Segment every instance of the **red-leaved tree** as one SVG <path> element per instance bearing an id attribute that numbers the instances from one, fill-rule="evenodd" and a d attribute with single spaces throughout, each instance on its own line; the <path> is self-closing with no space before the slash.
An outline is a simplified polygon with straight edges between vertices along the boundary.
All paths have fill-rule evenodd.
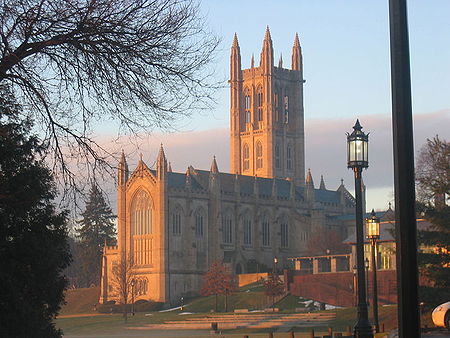
<path id="1" fill-rule="evenodd" d="M 206 296 L 215 295 L 215 310 L 217 313 L 218 299 L 218 295 L 225 295 L 225 311 L 227 311 L 227 296 L 236 290 L 237 288 L 233 275 L 229 271 L 221 262 L 215 260 L 211 265 L 206 273 L 204 274 L 202 287 L 200 291 L 200 295 Z"/>

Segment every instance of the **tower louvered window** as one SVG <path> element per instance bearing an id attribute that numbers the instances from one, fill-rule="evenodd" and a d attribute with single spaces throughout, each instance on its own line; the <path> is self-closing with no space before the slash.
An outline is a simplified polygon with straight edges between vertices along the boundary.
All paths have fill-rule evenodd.
<path id="1" fill-rule="evenodd" d="M 251 123 L 251 97 L 248 92 L 247 94 L 246 92 L 245 97 L 245 123 Z"/>
<path id="2" fill-rule="evenodd" d="M 292 170 L 293 167 L 292 162 L 293 164 L 292 155 L 292 147 L 289 145 L 287 148 L 287 161 L 286 165 L 287 163 L 287 168 L 288 170 Z"/>
<path id="3" fill-rule="evenodd" d="M 256 101 L 257 117 L 258 121 L 263 121 L 263 95 L 261 87 L 260 89 L 259 87 L 258 92 L 256 95 Z"/>

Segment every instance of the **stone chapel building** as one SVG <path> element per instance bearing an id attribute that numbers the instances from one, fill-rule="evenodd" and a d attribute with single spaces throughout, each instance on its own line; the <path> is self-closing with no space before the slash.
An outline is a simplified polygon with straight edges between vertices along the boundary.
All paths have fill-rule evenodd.
<path id="1" fill-rule="evenodd" d="M 305 180 L 304 142 L 303 75 L 302 53 L 297 34 L 294 40 L 291 69 L 283 68 L 281 57 L 278 66 L 274 66 L 272 40 L 267 27 L 258 67 L 252 57 L 250 69 L 241 69 L 240 48 L 235 34 L 231 50 L 230 77 L 231 100 L 230 115 L 231 173 L 220 172 L 214 157 L 209 171 L 196 169 L 190 165 L 185 173 L 172 172 L 161 145 L 155 169 L 150 168 L 141 160 L 130 175 L 124 153 L 118 167 L 118 237 L 117 246 L 104 248 L 100 303 L 119 299 L 112 274 L 113 266 L 125 255 L 132 257 L 135 285 L 135 300 L 144 299 L 162 302 L 178 302 L 181 296 L 195 295 L 201 287 L 202 276 L 213 261 L 219 260 L 228 265 L 236 274 L 270 269 L 275 256 L 281 267 L 289 267 L 287 258 L 304 254 L 311 233 L 324 228 L 333 229 L 347 237 L 347 227 L 337 216 L 354 212 L 354 199 L 342 183 L 336 191 L 326 189 L 323 179 L 316 190 L 309 170 Z"/>

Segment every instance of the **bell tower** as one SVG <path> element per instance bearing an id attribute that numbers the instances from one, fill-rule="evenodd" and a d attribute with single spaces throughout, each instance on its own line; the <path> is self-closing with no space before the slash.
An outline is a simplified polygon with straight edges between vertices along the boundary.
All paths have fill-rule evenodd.
<path id="1" fill-rule="evenodd" d="M 259 66 L 255 67 L 253 57 L 251 63 L 251 68 L 241 70 L 241 58 L 237 35 L 235 34 L 231 50 L 230 71 L 230 82 L 231 97 L 230 108 L 231 156 L 231 173 L 271 178 L 275 177 L 292 179 L 298 185 L 303 185 L 305 175 L 304 152 L 303 70 L 301 49 L 297 33 L 295 36 L 292 54 L 292 69 L 283 68 L 283 63 L 281 57 L 277 67 L 274 66 L 273 46 L 269 28 L 267 27 L 263 43 Z"/>

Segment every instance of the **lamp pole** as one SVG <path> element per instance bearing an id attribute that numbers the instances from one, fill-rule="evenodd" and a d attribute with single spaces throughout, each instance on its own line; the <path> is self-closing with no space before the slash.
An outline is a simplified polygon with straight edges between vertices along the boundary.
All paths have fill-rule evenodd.
<path id="1" fill-rule="evenodd" d="M 131 284 L 131 289 L 132 303 L 131 308 L 132 306 L 132 316 L 134 316 L 134 293 L 135 279 L 132 279 Z"/>
<path id="2" fill-rule="evenodd" d="M 377 265 L 376 260 L 377 242 L 380 237 L 380 229 L 379 231 L 380 220 L 372 209 L 371 217 L 366 220 L 367 228 L 367 237 L 371 244 L 371 257 L 373 277 L 373 315 L 375 327 L 375 332 L 378 333 L 379 331 L 378 304 L 377 279 Z"/>
<path id="3" fill-rule="evenodd" d="M 362 197 L 362 170 L 368 167 L 368 136 L 363 131 L 358 119 L 351 134 L 347 134 L 347 145 L 348 167 L 353 169 L 355 181 L 355 188 L 356 208 L 355 212 L 356 234 L 356 250 L 357 272 L 357 288 L 358 294 L 357 317 L 357 322 L 354 327 L 354 337 L 359 338 L 373 338 L 373 331 L 368 318 L 368 308 L 366 300 L 366 296 L 364 258 L 364 245 L 363 222 Z"/>
<path id="4" fill-rule="evenodd" d="M 366 290 L 367 304 L 369 308 L 370 306 L 370 302 L 369 297 L 370 299 L 369 284 L 369 259 L 366 257 L 364 261 L 365 270 L 366 276 L 366 286 L 365 284 Z"/>
<path id="5" fill-rule="evenodd" d="M 274 313 L 275 311 L 274 305 L 275 299 L 275 291 L 274 286 L 277 280 L 276 273 L 277 275 L 277 268 L 278 258 L 276 257 L 274 257 L 273 264 L 272 280 L 273 284 L 272 289 L 273 287 L 272 294 L 272 308 Z"/>

